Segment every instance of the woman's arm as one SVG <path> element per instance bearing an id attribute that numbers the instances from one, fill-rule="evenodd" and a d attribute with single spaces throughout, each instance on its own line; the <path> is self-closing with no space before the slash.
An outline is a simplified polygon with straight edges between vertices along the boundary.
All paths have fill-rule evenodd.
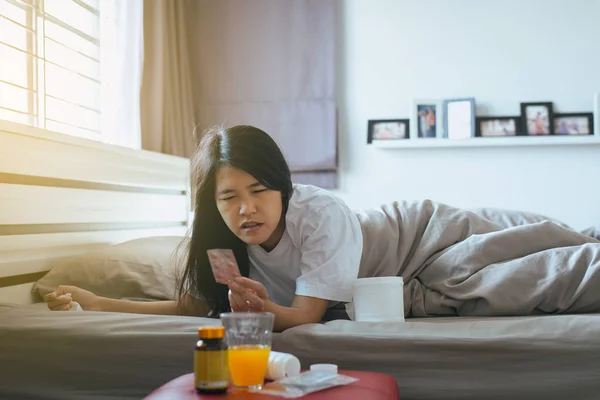
<path id="1" fill-rule="evenodd" d="M 264 311 L 275 313 L 275 322 L 274 331 L 282 331 L 295 326 L 311 323 L 317 323 L 321 321 L 327 309 L 328 304 L 327 300 L 312 297 L 300 296 L 296 296 L 291 307 L 287 307 L 281 306 L 269 300 L 264 303 Z"/>
<path id="2" fill-rule="evenodd" d="M 63 311 L 71 309 L 73 301 L 79 302 L 84 311 L 97 311 L 148 314 L 171 315 L 206 316 L 208 313 L 208 308 L 202 301 L 186 293 L 180 301 L 135 301 L 109 298 L 98 296 L 91 292 L 75 286 L 60 285 L 57 290 L 46 295 L 44 299 L 47 303 L 50 309 L 56 311 Z"/>
<path id="3" fill-rule="evenodd" d="M 102 297 L 99 299 L 100 311 L 145 314 L 170 315 L 203 316 L 208 315 L 208 309 L 204 303 L 186 293 L 181 301 L 135 301 L 106 298 Z"/>
<path id="4" fill-rule="evenodd" d="M 261 283 L 244 277 L 238 277 L 234 281 L 230 282 L 229 287 L 231 291 L 230 298 L 231 307 L 235 311 L 265 311 L 275 314 L 274 331 L 281 331 L 296 326 L 309 323 L 317 323 L 321 321 L 326 311 L 328 304 L 328 300 L 313 297 L 303 296 L 295 296 L 294 300 L 291 307 L 287 307 L 279 305 L 269 300 L 267 291 Z"/>
<path id="5" fill-rule="evenodd" d="M 168 315 L 176 315 L 178 302 L 176 301 L 134 301 L 101 297 L 99 299 L 99 308 L 95 311 L 130 313 Z"/>

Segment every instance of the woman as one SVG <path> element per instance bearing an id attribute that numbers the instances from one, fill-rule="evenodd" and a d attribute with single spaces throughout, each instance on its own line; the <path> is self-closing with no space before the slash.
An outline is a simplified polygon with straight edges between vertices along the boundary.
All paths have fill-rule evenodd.
<path id="1" fill-rule="evenodd" d="M 361 226 L 357 217 L 341 200 L 327 191 L 308 185 L 292 184 L 290 170 L 281 151 L 273 139 L 260 129 L 249 126 L 236 126 L 226 129 L 215 129 L 204 134 L 193 160 L 197 183 L 195 214 L 189 248 L 189 254 L 178 301 L 142 302 L 102 298 L 80 288 L 63 285 L 45 297 L 51 310 L 69 310 L 75 300 L 86 310 L 162 314 L 180 314 L 215 317 L 226 311 L 268 311 L 275 314 L 275 330 L 282 330 L 298 325 L 321 321 L 328 307 L 341 302 L 351 302 L 353 284 L 358 275 L 363 245 Z M 207 249 L 233 249 L 242 276 L 224 285 L 216 282 L 209 263 Z"/>
<path id="2" fill-rule="evenodd" d="M 374 276 L 401 276 L 404 280 L 404 312 L 406 317 L 447 315 L 486 316 L 555 313 L 597 312 L 600 308 L 600 241 L 540 215 L 491 209 L 475 211 L 463 210 L 430 201 L 389 203 L 370 210 L 353 212 L 338 198 L 316 187 L 292 184 L 289 169 L 279 148 L 266 133 L 249 125 L 210 131 L 203 138 L 194 159 L 197 184 L 195 217 L 189 246 L 187 264 L 178 302 L 138 302 L 101 298 L 80 288 L 62 287 L 47 296 L 48 306 L 55 310 L 69 309 L 74 299 L 86 310 L 192 315 L 216 317 L 223 311 L 269 311 L 275 313 L 275 330 L 321 321 L 327 308 L 339 302 L 346 303 L 347 314 L 353 319 L 352 290 L 355 279 Z M 208 261 L 207 249 L 233 249 L 243 276 L 225 284 L 217 284 Z"/>

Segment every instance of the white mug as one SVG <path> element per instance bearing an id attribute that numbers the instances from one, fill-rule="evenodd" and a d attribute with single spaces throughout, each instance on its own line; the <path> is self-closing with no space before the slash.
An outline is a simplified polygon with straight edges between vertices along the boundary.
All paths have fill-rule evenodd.
<path id="1" fill-rule="evenodd" d="M 380 322 L 405 322 L 404 313 L 403 278 L 398 276 L 387 276 L 383 277 L 359 278 L 355 283 L 353 297 L 353 312 L 355 321 Z"/>

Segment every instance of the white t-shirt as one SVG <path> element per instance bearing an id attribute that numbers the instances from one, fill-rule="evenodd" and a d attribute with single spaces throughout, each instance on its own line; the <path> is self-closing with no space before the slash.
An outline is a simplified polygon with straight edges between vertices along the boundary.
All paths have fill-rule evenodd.
<path id="1" fill-rule="evenodd" d="M 357 217 L 342 200 L 325 190 L 309 185 L 295 184 L 286 215 L 286 228 L 282 238 L 278 244 L 272 251 L 268 252 L 258 245 L 248 246 L 250 264 L 250 278 L 262 283 L 268 291 L 271 300 L 283 306 L 291 306 L 295 295 L 310 296 L 337 302 L 350 302 L 352 298 L 353 284 L 357 278 L 362 252 L 363 241 L 361 228 Z"/>

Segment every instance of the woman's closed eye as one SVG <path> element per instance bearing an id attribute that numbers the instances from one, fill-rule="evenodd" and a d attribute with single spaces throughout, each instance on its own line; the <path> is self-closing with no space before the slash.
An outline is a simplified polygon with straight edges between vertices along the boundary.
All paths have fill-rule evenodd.
<path id="1" fill-rule="evenodd" d="M 251 193 L 255 194 L 258 194 L 266 191 L 270 189 L 265 188 L 265 189 L 256 190 Z M 227 201 L 232 199 L 236 197 L 234 196 L 227 196 L 229 197 L 220 198 L 221 201 Z"/>
<path id="2" fill-rule="evenodd" d="M 220 201 L 228 201 L 233 199 L 237 196 L 233 194 L 229 195 L 228 196 L 219 198 Z M 260 189 L 252 190 L 252 194 L 257 194 L 268 191 L 270 189 L 266 188 L 264 188 Z"/>

